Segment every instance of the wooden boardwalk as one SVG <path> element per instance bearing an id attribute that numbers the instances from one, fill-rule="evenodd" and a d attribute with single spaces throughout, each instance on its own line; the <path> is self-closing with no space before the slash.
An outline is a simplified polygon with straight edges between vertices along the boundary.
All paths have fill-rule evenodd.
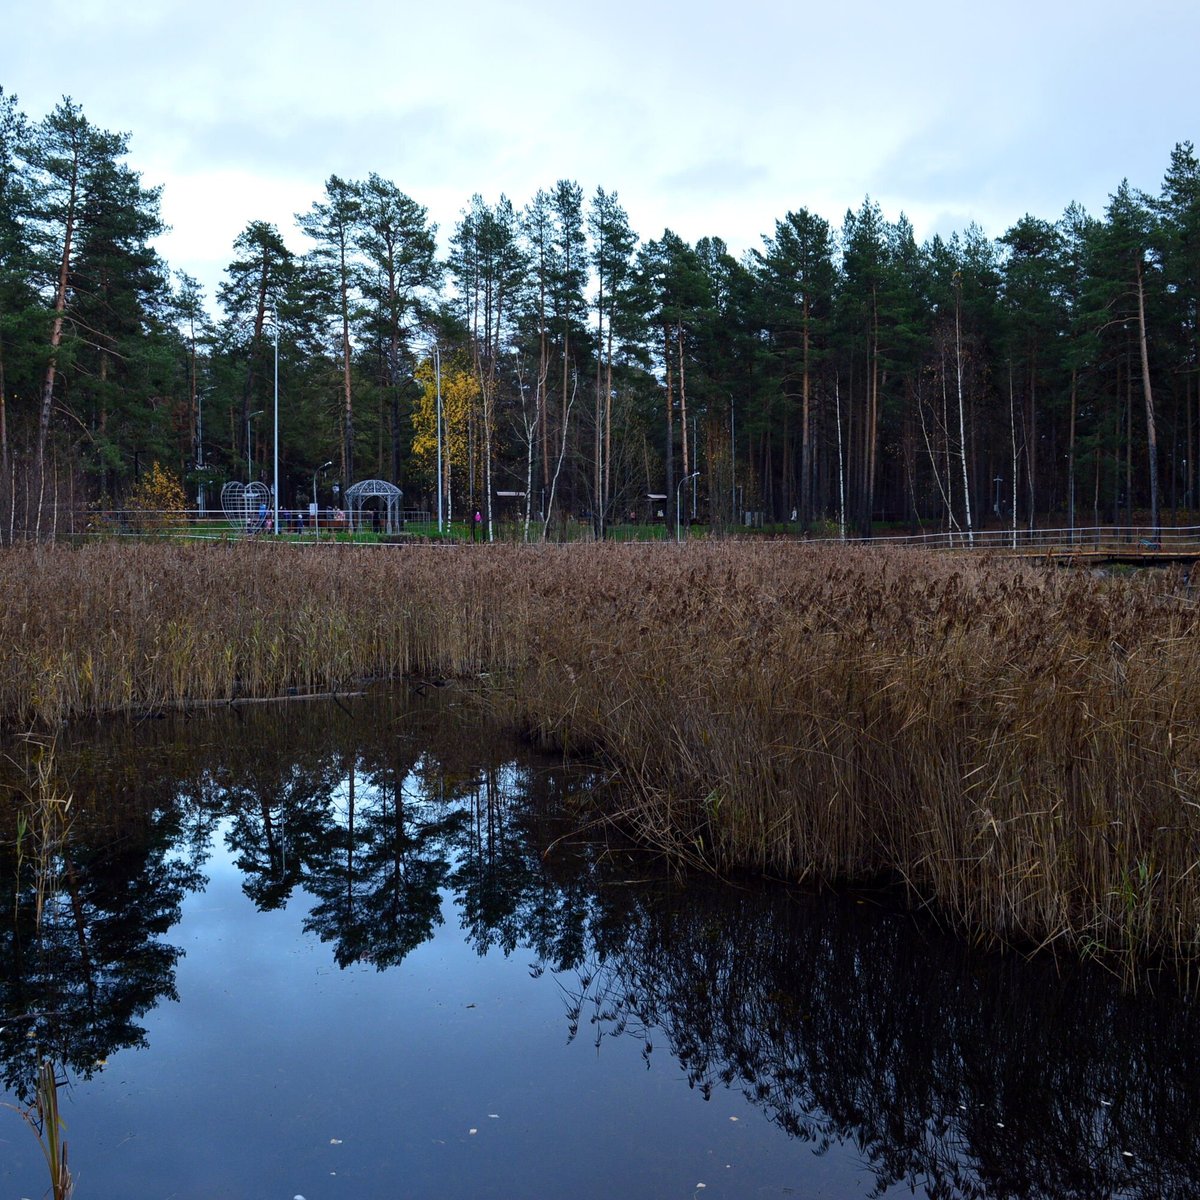
<path id="1" fill-rule="evenodd" d="M 1200 557 L 1200 548 L 1141 548 L 1126 546 L 1069 546 L 1040 549 L 1034 548 L 1000 551 L 1003 557 L 1013 559 L 1033 559 L 1044 563 L 1063 565 L 1103 565 L 1112 564 L 1142 566 L 1193 565 Z"/>

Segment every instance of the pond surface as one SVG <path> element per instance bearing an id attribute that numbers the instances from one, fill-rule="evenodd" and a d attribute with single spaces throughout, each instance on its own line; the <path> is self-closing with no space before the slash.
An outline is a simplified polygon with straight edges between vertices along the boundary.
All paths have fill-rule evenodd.
<path id="1" fill-rule="evenodd" d="M 55 1059 L 77 1198 L 590 1198 L 843 1197 L 1188 1197 L 1200 1195 L 1200 1019 L 1171 989 L 1128 996 L 1104 973 L 981 953 L 871 899 L 676 878 L 599 828 L 579 834 L 594 777 L 500 739 L 449 692 L 265 705 L 72 731 L 57 744 L 52 777 L 74 795 L 66 833 L 42 852 L 11 794 L 0 803 L 0 1066 L 8 1104 L 27 1105 L 42 1055 Z M 0 1108 L 0 1199 L 43 1196 L 49 1183 L 39 1144 L 16 1112 Z M 6 771 L 29 770 L 32 750 L 16 748 Z"/>

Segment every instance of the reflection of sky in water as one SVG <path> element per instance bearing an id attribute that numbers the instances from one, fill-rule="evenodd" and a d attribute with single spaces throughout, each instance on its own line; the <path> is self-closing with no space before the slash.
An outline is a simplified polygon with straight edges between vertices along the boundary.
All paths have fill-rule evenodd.
<path id="1" fill-rule="evenodd" d="M 978 954 L 903 915 L 846 898 L 658 878 L 642 857 L 608 856 L 546 814 L 557 796 L 585 784 L 553 762 L 514 759 L 514 747 L 401 695 L 387 708 L 287 707 L 101 731 L 81 740 L 80 761 L 95 773 L 91 800 L 120 796 L 137 818 L 97 834 L 118 856 L 100 860 L 82 837 L 73 846 L 93 957 L 83 964 L 66 892 L 56 904 L 53 952 L 26 977 L 0 963 L 0 1066 L 23 1079 L 33 1059 L 22 1021 L 36 1010 L 59 1015 L 36 1024 L 80 1067 L 146 1028 L 147 1049 L 116 1049 L 94 1080 L 76 1079 L 63 1105 L 79 1199 L 139 1197 L 571 1198 L 853 1197 L 933 1194 L 950 1199 L 1191 1200 L 1200 1195 L 1200 1025 L 1193 1006 L 1151 990 L 1127 997 L 1103 971 L 1059 972 L 1051 961 Z M 0 1111 L 0 1199 L 44 1194 L 44 1163 L 16 1114 Z M 349 762 L 355 761 L 352 903 L 347 901 Z M 0 908 L 0 956 L 13 943 L 12 908 Z M 145 953 L 152 928 L 185 957 Z M 205 889 L 188 892 L 188 865 L 201 861 Z M 180 999 L 137 1012 L 175 982 Z M 539 954 L 573 969 L 534 971 Z M 427 782 L 454 800 L 421 800 Z M 0 840 L 0 875 L 13 869 Z M 267 850 L 288 844 L 286 864 Z M 655 1049 L 644 1058 L 643 1022 Z M 91 988 L 109 1005 L 88 1007 Z"/>
<path id="2" fill-rule="evenodd" d="M 330 947 L 300 928 L 310 900 L 302 891 L 281 911 L 258 913 L 244 895 L 234 857 L 218 834 L 204 868 L 209 885 L 188 897 L 171 940 L 186 952 L 177 969 L 178 1003 L 163 1002 L 145 1019 L 149 1049 L 118 1052 L 95 1080 L 75 1084 L 64 1108 L 79 1197 L 325 1197 L 687 1197 L 703 1182 L 705 1196 L 866 1194 L 871 1176 L 850 1160 L 813 1157 L 806 1146 L 790 1142 L 736 1091 L 720 1091 L 706 1104 L 663 1046 L 646 1067 L 637 1038 L 608 1038 L 598 1053 L 586 1028 L 568 1045 L 562 993 L 551 973 L 531 978 L 529 954 L 476 953 L 462 938 L 452 899 L 443 898 L 444 923 L 399 966 L 382 972 L 367 964 L 338 969 Z M 11 1116 L 9 1168 L 0 1171 L 35 1196 L 43 1188 L 36 1145 Z"/>

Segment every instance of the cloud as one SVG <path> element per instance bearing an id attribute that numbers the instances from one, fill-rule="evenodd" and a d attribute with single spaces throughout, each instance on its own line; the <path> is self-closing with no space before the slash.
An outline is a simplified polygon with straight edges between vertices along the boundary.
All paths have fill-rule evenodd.
<path id="1" fill-rule="evenodd" d="M 725 197 L 744 193 L 769 179 L 770 172 L 762 165 L 752 165 L 733 159 L 714 159 L 693 165 L 665 176 L 659 182 L 660 188 L 669 194 L 680 191 L 690 193 L 701 192 L 707 197 Z"/>
<path id="2" fill-rule="evenodd" d="M 1 83 L 38 119 L 67 91 L 98 126 L 131 132 L 131 161 L 150 184 L 164 183 L 164 213 L 174 227 L 161 244 L 173 263 L 200 276 L 230 256 L 232 239 L 250 219 L 269 219 L 299 249 L 290 218 L 318 198 L 330 173 L 358 179 L 375 170 L 414 197 L 448 233 L 475 190 L 492 199 L 505 191 L 518 207 L 562 177 L 618 193 L 637 232 L 655 238 L 667 225 L 688 238 L 719 235 L 733 248 L 753 247 L 787 211 L 807 207 L 836 224 L 870 192 L 892 220 L 905 210 L 920 236 L 974 219 L 996 235 L 1027 210 L 1053 220 L 1073 198 L 1098 213 L 1121 178 L 1155 191 L 1175 141 L 1196 137 L 1193 52 L 1200 34 L 1200 10 L 1192 0 L 1156 0 L 1137 9 L 1117 0 L 1012 0 L 1003 9 L 938 0 L 841 6 L 781 5 L 775 0 L 695 0 L 685 11 L 669 0 L 612 0 L 602 11 L 545 0 L 398 6 L 388 0 L 347 0 L 336 10 L 312 0 L 209 0 L 202 6 L 175 0 L 7 0 L 4 36 L 9 47 L 41 47 L 48 29 L 62 30 L 48 71 L 41 53 L 10 54 Z"/>

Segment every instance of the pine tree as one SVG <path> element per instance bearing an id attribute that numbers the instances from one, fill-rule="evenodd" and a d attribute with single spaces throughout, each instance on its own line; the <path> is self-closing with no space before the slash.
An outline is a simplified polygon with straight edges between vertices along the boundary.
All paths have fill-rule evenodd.
<path id="1" fill-rule="evenodd" d="M 1116 319 L 1134 335 L 1144 411 L 1151 525 L 1156 537 L 1160 524 L 1160 500 L 1157 421 L 1153 389 L 1147 323 L 1147 269 L 1160 276 L 1158 265 L 1149 266 L 1147 259 L 1152 242 L 1151 216 L 1146 199 L 1124 181 L 1110 199 L 1103 227 L 1098 231 L 1095 287 L 1101 312 L 1107 315 L 1107 323 Z"/>
<path id="2" fill-rule="evenodd" d="M 237 364 L 241 373 L 240 403 L 236 416 L 231 412 L 229 443 L 233 469 L 248 458 L 250 417 L 255 408 L 266 408 L 266 388 L 272 373 L 270 340 L 265 336 L 268 319 L 280 320 L 280 307 L 289 291 L 298 284 L 297 261 L 283 241 L 274 225 L 253 219 L 233 242 L 236 256 L 225 269 L 226 278 L 218 288 L 218 299 L 226 315 L 219 338 L 225 356 Z"/>
<path id="3" fill-rule="evenodd" d="M 1154 236 L 1162 260 L 1164 288 L 1172 308 L 1176 360 L 1174 377 L 1183 380 L 1185 421 L 1186 499 L 1189 507 L 1196 503 L 1196 466 L 1198 450 L 1195 437 L 1197 401 L 1200 397 L 1200 293 L 1200 165 L 1191 142 L 1183 142 L 1174 147 L 1159 197 L 1152 205 L 1157 218 Z"/>
<path id="4" fill-rule="evenodd" d="M 633 279 L 633 255 L 637 240 L 616 195 L 598 187 L 588 214 L 588 228 L 591 235 L 591 265 L 597 288 L 594 309 L 596 316 L 596 394 L 594 412 L 593 492 L 594 526 L 598 537 L 604 538 L 611 505 L 611 475 L 614 344 L 630 308 Z"/>
<path id="5" fill-rule="evenodd" d="M 356 246 L 362 261 L 360 290 L 367 307 L 363 323 L 364 332 L 380 363 L 381 383 L 387 397 L 390 420 L 391 481 L 401 486 L 401 396 L 408 378 L 405 344 L 421 301 L 439 282 L 440 272 L 435 260 L 436 227 L 428 222 L 427 211 L 391 183 L 372 172 L 366 183 L 358 186 L 361 208 L 356 231 Z"/>
<path id="6" fill-rule="evenodd" d="M 889 286 L 888 230 L 879 206 L 868 197 L 857 214 L 847 210 L 840 237 L 842 255 L 839 303 L 842 336 L 852 356 L 861 364 L 861 413 L 856 424 L 851 416 L 852 477 L 856 480 L 855 520 L 860 533 L 870 535 L 874 513 L 878 465 L 881 394 L 884 384 L 882 354 L 886 319 L 885 299 Z M 851 378 L 855 376 L 857 363 L 852 365 Z"/>
<path id="7" fill-rule="evenodd" d="M 316 244 L 309 258 L 334 300 L 334 318 L 338 327 L 342 407 L 341 487 L 344 493 L 354 481 L 355 436 L 352 369 L 353 348 L 352 331 L 357 313 L 359 273 L 355 259 L 357 240 L 360 234 L 363 207 L 361 187 L 331 174 L 325 185 L 325 202 L 315 201 L 308 213 L 296 215 L 297 224 Z"/>
<path id="8" fill-rule="evenodd" d="M 92 213 L 92 203 L 101 180 L 110 175 L 119 157 L 127 151 L 127 137 L 96 129 L 71 99 L 66 97 L 33 131 L 26 153 L 30 174 L 31 210 L 34 235 L 46 275 L 52 280 L 53 310 L 38 414 L 35 465 L 37 476 L 43 480 L 46 447 L 57 382 L 64 357 L 64 331 L 74 287 L 80 243 Z"/>
<path id="9" fill-rule="evenodd" d="M 763 237 L 765 251 L 755 251 L 756 270 L 764 289 L 768 324 L 782 375 L 784 392 L 792 402 L 798 385 L 800 405 L 801 453 L 798 494 L 798 513 L 802 528 L 807 529 L 812 513 L 813 477 L 812 440 L 812 400 L 817 351 L 831 307 L 834 277 L 832 232 L 827 221 L 803 208 L 776 222 L 774 237 Z"/>
<path id="10" fill-rule="evenodd" d="M 21 148 L 27 137 L 28 120 L 17 106 L 17 98 L 0 88 L 0 485 L 7 482 L 11 465 L 8 414 L 9 381 L 15 377 L 12 370 L 13 361 L 30 342 L 29 316 L 37 301 L 30 280 L 29 246 L 24 219 L 28 204 L 27 183 L 20 158 Z"/>
<path id="11" fill-rule="evenodd" d="M 479 385 L 480 407 L 477 437 L 469 430 L 470 441 L 478 448 L 471 453 L 470 501 L 477 504 L 482 491 L 481 511 L 486 521 L 488 539 L 494 536 L 492 479 L 496 446 L 496 410 L 500 380 L 500 363 L 526 278 L 527 262 L 518 241 L 518 221 L 511 202 L 503 194 L 494 206 L 489 207 L 477 193 L 455 230 L 449 266 L 456 282 L 458 314 L 468 330 L 471 355 Z M 473 475 L 478 461 L 480 477 Z"/>
<path id="12" fill-rule="evenodd" d="M 688 337 L 711 306 L 711 296 L 705 271 L 698 252 L 668 228 L 660 239 L 647 243 L 638 255 L 638 269 L 642 279 L 640 284 L 649 299 L 650 320 L 658 333 L 658 348 L 665 383 L 664 406 L 665 417 L 664 452 L 667 521 L 677 535 L 676 516 L 676 407 L 679 412 L 679 424 L 684 427 L 687 417 L 687 383 Z M 690 465 L 684 444 L 684 476 Z"/>

